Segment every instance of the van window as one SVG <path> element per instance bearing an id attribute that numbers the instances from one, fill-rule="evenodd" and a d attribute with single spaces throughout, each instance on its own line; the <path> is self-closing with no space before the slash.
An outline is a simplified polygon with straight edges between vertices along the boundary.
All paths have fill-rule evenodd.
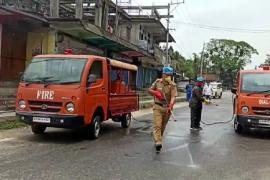
<path id="1" fill-rule="evenodd" d="M 103 79 L 103 65 L 102 61 L 97 60 L 93 62 L 90 69 L 90 73 L 88 74 L 92 74 L 96 75 L 97 79 Z"/>

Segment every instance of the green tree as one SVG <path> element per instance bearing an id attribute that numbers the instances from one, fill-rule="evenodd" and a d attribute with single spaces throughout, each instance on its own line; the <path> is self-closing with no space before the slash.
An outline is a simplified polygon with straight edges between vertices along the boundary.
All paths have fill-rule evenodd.
<path id="1" fill-rule="evenodd" d="M 266 58 L 264 64 L 261 64 L 259 67 L 263 67 L 263 65 L 265 65 L 265 64 L 270 66 L 270 54 L 266 54 Z"/>
<path id="2" fill-rule="evenodd" d="M 184 73 L 186 77 L 191 78 L 193 78 L 195 76 L 194 61 L 195 60 L 191 59 L 188 60 L 177 51 L 173 51 L 175 50 L 171 47 L 169 49 L 169 54 L 172 61 L 172 66 L 175 70 L 176 72 L 181 74 Z"/>
<path id="3" fill-rule="evenodd" d="M 266 58 L 265 63 L 266 64 L 270 65 L 270 54 L 266 54 Z"/>
<path id="4" fill-rule="evenodd" d="M 223 39 L 211 39 L 209 43 L 207 43 L 205 52 L 203 54 L 203 58 L 205 62 L 205 64 L 207 64 L 209 68 L 207 70 L 213 73 L 215 73 L 219 75 L 221 80 L 226 81 L 231 81 L 227 84 L 232 85 L 237 72 L 242 69 L 248 64 L 251 63 L 251 58 L 253 54 L 258 54 L 257 50 L 250 45 L 246 42 L 242 41 L 238 41 Z"/>

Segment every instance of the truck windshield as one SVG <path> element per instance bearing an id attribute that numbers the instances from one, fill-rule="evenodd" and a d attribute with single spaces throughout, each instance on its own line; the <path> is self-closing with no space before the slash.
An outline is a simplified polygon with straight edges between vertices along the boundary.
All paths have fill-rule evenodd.
<path id="1" fill-rule="evenodd" d="M 32 62 L 28 67 L 25 72 L 22 78 L 22 81 L 26 83 L 37 83 L 44 84 L 42 83 L 51 84 L 79 84 L 81 80 L 82 73 L 86 62 L 86 59 L 81 59 L 59 58 L 37 58 L 32 60 Z"/>
<path id="2" fill-rule="evenodd" d="M 242 81 L 241 92 L 254 93 L 269 93 L 270 91 L 270 73 L 253 73 L 251 74 L 244 74 L 242 78 Z"/>

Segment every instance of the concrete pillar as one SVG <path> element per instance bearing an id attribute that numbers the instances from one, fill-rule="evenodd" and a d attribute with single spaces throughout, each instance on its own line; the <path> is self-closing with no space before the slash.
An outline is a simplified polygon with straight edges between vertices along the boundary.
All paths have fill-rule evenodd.
<path id="1" fill-rule="evenodd" d="M 95 9 L 95 24 L 96 26 L 101 27 L 102 21 L 102 0 L 96 0 Z"/>
<path id="2" fill-rule="evenodd" d="M 107 30 L 108 24 L 109 11 L 109 7 L 107 3 L 106 2 L 105 0 L 103 15 L 102 16 L 102 28 L 106 30 Z"/>
<path id="3" fill-rule="evenodd" d="M 82 19 L 83 17 L 83 0 L 76 0 L 76 8 L 75 17 L 79 19 Z"/>
<path id="4" fill-rule="evenodd" d="M 50 17 L 53 17 L 58 18 L 59 16 L 59 0 L 50 0 Z"/>
<path id="5" fill-rule="evenodd" d="M 47 39 L 48 43 L 47 52 L 49 54 L 55 54 L 56 52 L 56 31 L 49 31 L 48 34 L 48 41 Z"/>

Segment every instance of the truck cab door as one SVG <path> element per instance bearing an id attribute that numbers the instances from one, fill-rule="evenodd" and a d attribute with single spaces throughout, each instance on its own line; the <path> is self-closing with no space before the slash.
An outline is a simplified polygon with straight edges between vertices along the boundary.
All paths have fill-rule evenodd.
<path id="1" fill-rule="evenodd" d="M 89 125 L 92 121 L 93 116 L 97 108 L 99 107 L 103 108 L 105 114 L 108 106 L 108 80 L 107 73 L 108 75 L 106 60 L 99 59 L 95 59 L 92 63 L 89 70 L 86 88 L 85 111 L 87 120 L 86 121 Z M 106 117 L 106 113 L 105 116 L 103 117 Z"/>

